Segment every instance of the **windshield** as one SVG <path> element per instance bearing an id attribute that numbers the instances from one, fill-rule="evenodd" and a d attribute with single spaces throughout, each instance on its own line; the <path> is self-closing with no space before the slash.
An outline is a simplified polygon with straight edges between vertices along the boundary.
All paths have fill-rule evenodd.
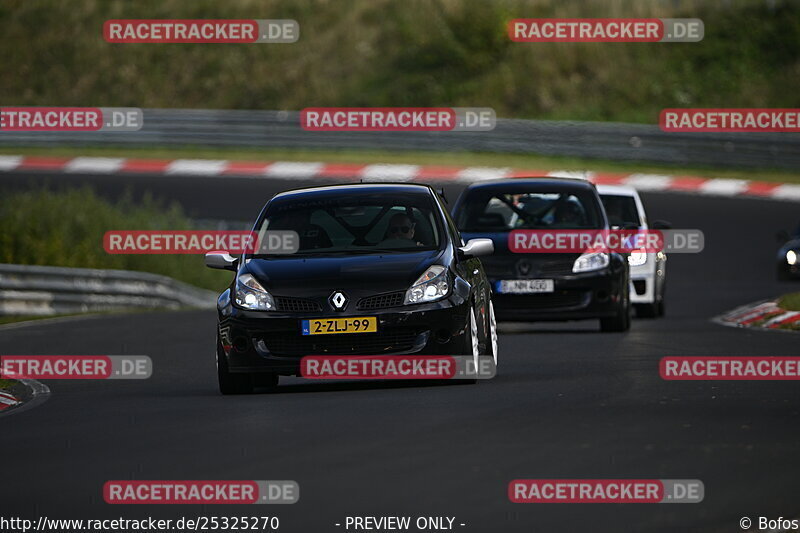
<path id="1" fill-rule="evenodd" d="M 354 193 L 350 190 L 338 196 L 328 194 L 303 200 L 295 198 L 279 199 L 272 202 L 263 219 L 258 222 L 255 230 L 261 239 L 267 230 L 287 230 L 298 232 L 299 246 L 296 255 L 358 254 L 381 253 L 406 253 L 439 249 L 442 240 L 441 235 L 442 230 L 435 204 L 427 194 L 374 194 Z"/>
<path id="2" fill-rule="evenodd" d="M 609 225 L 621 227 L 627 224 L 633 224 L 638 227 L 642 225 L 634 197 L 619 195 L 601 195 L 601 199 L 607 214 Z"/>
<path id="3" fill-rule="evenodd" d="M 474 192 L 467 198 L 459 214 L 457 224 L 462 232 L 502 232 L 518 229 L 602 229 L 603 221 L 596 202 L 589 192 L 554 192 L 488 193 Z"/>

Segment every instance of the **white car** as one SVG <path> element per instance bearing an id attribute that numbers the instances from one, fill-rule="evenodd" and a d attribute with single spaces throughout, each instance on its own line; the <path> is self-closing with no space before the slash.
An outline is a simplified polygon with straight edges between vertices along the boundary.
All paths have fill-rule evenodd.
<path id="1" fill-rule="evenodd" d="M 628 257 L 631 279 L 630 295 L 637 316 L 650 318 L 665 315 L 666 257 L 665 252 L 647 253 L 634 251 Z M 610 226 L 614 228 L 631 228 L 635 226 L 640 229 L 669 229 L 669 224 L 662 221 L 655 221 L 649 226 L 643 204 L 635 188 L 624 186 L 598 185 L 597 189 L 607 214 Z"/>

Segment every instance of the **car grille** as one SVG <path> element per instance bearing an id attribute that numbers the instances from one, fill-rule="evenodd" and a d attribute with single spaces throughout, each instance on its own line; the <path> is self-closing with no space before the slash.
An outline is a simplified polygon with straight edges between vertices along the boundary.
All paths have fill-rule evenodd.
<path id="1" fill-rule="evenodd" d="M 315 301 L 306 299 L 285 297 L 276 297 L 276 305 L 278 311 L 287 312 L 308 312 L 321 311 L 321 306 Z"/>
<path id="2" fill-rule="evenodd" d="M 501 294 L 493 295 L 493 300 L 497 309 L 508 310 L 539 310 L 554 309 L 576 307 L 584 305 L 588 302 L 590 295 L 589 291 L 557 291 L 553 293 L 541 294 L 505 295 Z"/>
<path id="3" fill-rule="evenodd" d="M 363 298 L 359 301 L 357 307 L 361 310 L 370 310 L 394 307 L 402 305 L 405 297 L 405 292 L 399 292 L 389 293 Z"/>
<path id="4" fill-rule="evenodd" d="M 286 334 L 264 337 L 264 344 L 269 352 L 277 356 L 336 355 L 376 355 L 409 351 L 418 343 L 421 332 L 404 328 L 395 328 L 383 332 L 364 334 L 353 334 L 302 336 Z"/>
<path id="5" fill-rule="evenodd" d="M 569 259 L 567 260 L 560 260 L 543 262 L 538 265 L 538 273 L 544 275 L 548 274 L 551 275 L 564 275 L 573 274 L 572 270 L 574 263 L 574 259 Z"/>
<path id="6" fill-rule="evenodd" d="M 573 275 L 572 270 L 576 254 L 571 254 L 567 257 L 552 259 L 546 259 L 533 254 L 529 257 L 508 259 L 504 257 L 494 258 L 492 262 L 482 260 L 487 276 L 497 279 L 531 279 Z M 522 269 L 522 263 L 526 264 L 528 268 Z"/>

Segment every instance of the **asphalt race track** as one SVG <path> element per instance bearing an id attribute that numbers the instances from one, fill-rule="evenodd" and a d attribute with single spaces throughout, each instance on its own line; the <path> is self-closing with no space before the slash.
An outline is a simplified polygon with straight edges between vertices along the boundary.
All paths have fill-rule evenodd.
<path id="1" fill-rule="evenodd" d="M 799 288 L 774 281 L 775 231 L 798 223 L 797 203 L 660 193 L 642 195 L 651 219 L 666 218 L 676 227 L 704 230 L 707 248 L 699 255 L 671 255 L 668 262 L 667 318 L 635 321 L 627 334 L 600 334 L 596 321 L 561 324 L 502 323 L 500 331 L 500 376 L 477 385 L 325 384 L 285 378 L 278 392 L 226 398 L 217 393 L 213 354 L 215 315 L 206 311 L 120 315 L 0 330 L 0 354 L 148 355 L 154 360 L 154 377 L 144 381 L 47 381 L 52 393 L 49 401 L 27 412 L 0 418 L 2 453 L 0 508 L 2 516 L 69 518 L 278 515 L 283 532 L 345 531 L 338 526 L 348 515 L 455 516 L 456 530 L 483 532 L 528 531 L 738 531 L 741 516 L 798 517 L 797 497 L 800 492 L 800 393 L 797 382 L 667 382 L 658 377 L 658 360 L 665 355 L 800 356 L 800 337 L 789 333 L 743 331 L 714 324 L 709 319 L 732 307 Z M 102 484 L 111 479 L 291 479 L 300 483 L 300 502 L 290 506 L 114 506 L 103 503 Z M 301 183 L 231 178 L 73 176 L 51 177 L 49 182 L 90 183 L 111 197 L 128 187 L 181 201 L 194 217 L 252 220 L 271 194 Z M 507 495 L 508 482 L 516 478 L 610 478 L 701 479 L 705 485 L 705 500 L 699 504 L 511 504 Z M 31 186 L 31 174 L 3 175 L 4 187 Z M 460 186 L 446 186 L 452 204 Z"/>

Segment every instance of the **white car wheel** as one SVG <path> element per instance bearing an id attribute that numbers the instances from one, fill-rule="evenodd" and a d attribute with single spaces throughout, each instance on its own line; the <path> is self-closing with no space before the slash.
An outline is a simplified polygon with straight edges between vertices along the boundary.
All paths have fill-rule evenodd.
<path id="1" fill-rule="evenodd" d="M 473 361 L 475 366 L 476 372 L 478 368 L 479 370 L 480 356 L 477 321 L 476 321 L 474 309 L 471 309 L 470 314 L 470 332 L 472 353 Z"/>
<path id="2" fill-rule="evenodd" d="M 498 338 L 496 320 L 494 309 L 493 302 L 490 301 L 489 308 L 489 314 L 490 334 L 492 355 L 494 360 L 495 368 L 497 368 L 498 360 Z"/>

